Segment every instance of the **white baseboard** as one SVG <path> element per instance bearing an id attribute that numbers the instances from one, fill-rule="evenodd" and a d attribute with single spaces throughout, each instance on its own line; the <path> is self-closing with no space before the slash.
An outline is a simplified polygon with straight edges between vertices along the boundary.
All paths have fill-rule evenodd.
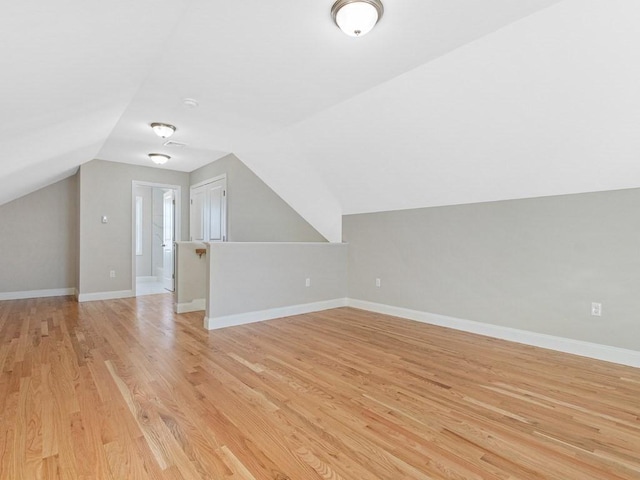
<path id="1" fill-rule="evenodd" d="M 360 309 L 409 319 L 421 322 L 511 341 L 524 344 L 577 355 L 640 368 L 640 351 L 631 350 L 577 340 L 484 323 L 398 307 L 354 299 L 348 299 L 348 306 Z"/>
<path id="2" fill-rule="evenodd" d="M 195 299 L 190 302 L 178 303 L 175 304 L 175 310 L 177 314 L 198 311 L 202 311 L 206 309 L 206 299 L 202 298 L 200 299 Z"/>
<path id="3" fill-rule="evenodd" d="M 276 308 L 211 318 L 205 316 L 204 321 L 204 327 L 209 330 L 229 327 L 289 316 L 314 312 L 347 306 L 347 298 L 340 298 L 324 301 Z"/>
<path id="4" fill-rule="evenodd" d="M 83 302 L 101 300 L 108 300 L 134 297 L 134 292 L 131 290 L 125 290 L 123 291 L 110 291 L 106 292 L 84 293 L 80 293 L 78 296 L 78 302 Z"/>
<path id="5" fill-rule="evenodd" d="M 157 276 L 137 276 L 136 278 L 136 282 L 145 283 L 152 283 L 157 282 L 159 281 Z"/>
<path id="6" fill-rule="evenodd" d="M 61 296 L 76 295 L 76 288 L 59 288 L 57 289 L 34 290 L 28 291 L 6 292 L 0 292 L 0 301 L 7 300 L 39 298 Z"/>

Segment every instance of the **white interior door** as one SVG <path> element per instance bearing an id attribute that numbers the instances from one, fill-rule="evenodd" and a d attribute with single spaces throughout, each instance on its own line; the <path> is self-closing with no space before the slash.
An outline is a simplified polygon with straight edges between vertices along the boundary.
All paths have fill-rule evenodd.
<path id="1" fill-rule="evenodd" d="M 227 240 L 227 234 L 226 230 L 227 226 L 226 207 L 227 203 L 226 182 L 226 178 L 221 178 L 201 185 L 191 188 L 190 215 L 190 231 L 191 241 L 208 242 L 221 242 Z"/>
<path id="2" fill-rule="evenodd" d="M 206 217 L 205 213 L 206 201 L 206 190 L 203 186 L 202 188 L 192 189 L 191 193 L 190 210 L 190 235 L 192 241 L 205 242 L 206 232 L 205 223 Z"/>
<path id="3" fill-rule="evenodd" d="M 175 191 L 169 190 L 163 194 L 163 275 L 162 280 L 164 288 L 170 291 L 174 291 L 174 275 L 175 237 Z"/>
<path id="4" fill-rule="evenodd" d="M 208 215 L 208 219 L 209 229 L 207 242 L 221 242 L 226 240 L 225 224 L 226 224 L 225 218 L 226 208 L 224 208 L 226 196 L 225 180 L 219 180 L 210 184 L 206 185 L 207 189 Z"/>

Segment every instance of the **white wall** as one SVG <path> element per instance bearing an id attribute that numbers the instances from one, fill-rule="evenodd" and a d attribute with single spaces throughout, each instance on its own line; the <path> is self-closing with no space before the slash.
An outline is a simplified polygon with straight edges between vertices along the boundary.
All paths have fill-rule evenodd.
<path id="1" fill-rule="evenodd" d="M 347 245 L 324 243 L 210 243 L 208 247 L 208 291 L 205 327 L 211 329 L 344 305 L 347 292 Z M 311 283 L 309 287 L 304 286 L 308 277 Z"/>
<path id="2" fill-rule="evenodd" d="M 140 220 L 142 223 L 142 233 L 141 244 L 142 248 L 141 255 L 136 255 L 136 276 L 152 276 L 152 213 L 153 209 L 152 200 L 152 188 L 147 186 L 137 186 L 135 190 L 135 195 L 142 198 L 142 217 Z"/>
<path id="3" fill-rule="evenodd" d="M 164 219 L 163 206 L 163 194 L 168 190 L 160 188 L 152 188 L 152 266 L 151 264 L 152 271 L 151 275 L 161 279 L 163 270 L 163 223 Z"/>

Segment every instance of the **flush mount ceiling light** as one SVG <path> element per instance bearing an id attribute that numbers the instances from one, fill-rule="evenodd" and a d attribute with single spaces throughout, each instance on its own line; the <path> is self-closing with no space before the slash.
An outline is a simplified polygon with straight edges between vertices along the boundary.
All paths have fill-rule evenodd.
<path id="1" fill-rule="evenodd" d="M 355 37 L 360 37 L 371 31 L 383 15 L 384 9 L 380 0 L 337 0 L 331 8 L 331 13 L 335 23 L 345 34 Z"/>
<path id="2" fill-rule="evenodd" d="M 157 135 L 162 138 L 168 138 L 176 131 L 176 127 L 172 125 L 161 123 L 155 122 L 151 123 L 151 127 L 156 134 Z"/>
<path id="3" fill-rule="evenodd" d="M 148 156 L 154 163 L 158 165 L 162 165 L 166 163 L 171 157 L 167 155 L 159 153 L 152 153 L 148 154 Z"/>

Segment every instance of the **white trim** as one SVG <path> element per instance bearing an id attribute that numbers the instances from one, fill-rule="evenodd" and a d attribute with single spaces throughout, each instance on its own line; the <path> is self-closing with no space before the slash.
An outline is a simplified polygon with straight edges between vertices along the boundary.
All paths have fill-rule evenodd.
<path id="1" fill-rule="evenodd" d="M 41 290 L 6 292 L 0 292 L 0 301 L 9 300 L 23 299 L 40 298 L 62 296 L 76 295 L 77 291 L 76 288 L 70 287 L 72 288 L 45 289 Z"/>
<path id="2" fill-rule="evenodd" d="M 495 325 L 441 315 L 382 304 L 349 298 L 347 306 L 373 312 L 400 317 L 420 322 L 511 341 L 524 344 L 558 351 L 601 360 L 640 368 L 640 351 L 631 350 L 528 331 L 503 326 Z"/>
<path id="3" fill-rule="evenodd" d="M 104 292 L 86 293 L 82 293 L 78 295 L 78 302 L 83 302 L 101 300 L 108 300 L 134 297 L 135 295 L 134 290 L 124 290 L 122 291 L 112 291 Z"/>
<path id="4" fill-rule="evenodd" d="M 261 245 L 315 245 L 324 246 L 331 245 L 333 246 L 348 245 L 348 242 L 294 242 L 296 241 L 290 242 L 285 241 L 283 242 L 266 242 L 258 241 L 260 242 L 246 241 L 228 241 L 223 243 L 226 245 L 246 245 L 250 246 Z M 185 243 L 205 243 L 207 242 L 195 241 L 182 242 Z M 223 242 L 212 242 L 211 243 L 220 244 Z"/>
<path id="5" fill-rule="evenodd" d="M 218 317 L 209 318 L 205 316 L 204 321 L 204 326 L 207 330 L 211 330 L 246 324 L 295 315 L 297 315 L 348 306 L 348 299 L 344 298 L 323 301 L 282 307 L 270 309 L 236 314 Z"/>
<path id="6" fill-rule="evenodd" d="M 226 182 L 227 177 L 226 173 L 225 173 L 212 178 L 210 178 L 192 185 L 190 185 L 190 190 L 195 188 L 199 188 L 200 187 L 219 180 L 224 179 L 225 179 Z"/>
<path id="7" fill-rule="evenodd" d="M 179 314 L 197 311 L 202 311 L 206 310 L 206 298 L 201 298 L 199 299 L 195 299 L 190 302 L 178 303 L 175 304 L 175 312 Z"/>
<path id="8" fill-rule="evenodd" d="M 137 276 L 136 278 L 136 282 L 141 283 L 154 283 L 159 281 L 158 277 L 156 276 Z"/>

